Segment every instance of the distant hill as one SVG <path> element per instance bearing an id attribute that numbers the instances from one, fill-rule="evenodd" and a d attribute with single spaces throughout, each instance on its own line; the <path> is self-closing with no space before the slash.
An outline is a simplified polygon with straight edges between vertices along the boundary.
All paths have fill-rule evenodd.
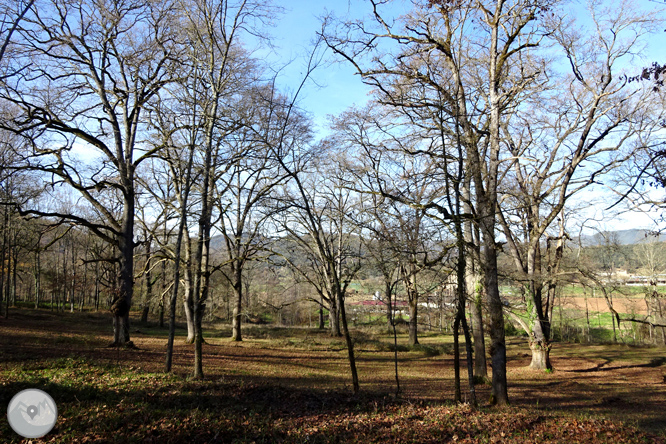
<path id="1" fill-rule="evenodd" d="M 582 246 L 598 246 L 604 244 L 606 238 L 621 245 L 630 245 L 645 242 L 649 242 L 658 241 L 662 242 L 666 241 L 666 234 L 663 234 L 656 236 L 648 230 L 642 229 L 631 229 L 627 230 L 610 231 L 601 233 L 597 233 L 593 235 L 585 235 L 581 237 Z"/>

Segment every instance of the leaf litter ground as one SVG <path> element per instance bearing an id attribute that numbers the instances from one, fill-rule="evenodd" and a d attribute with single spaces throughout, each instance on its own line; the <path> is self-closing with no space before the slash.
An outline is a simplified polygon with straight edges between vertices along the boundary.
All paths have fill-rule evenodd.
<path id="1" fill-rule="evenodd" d="M 315 330 L 249 326 L 242 344 L 229 341 L 227 327 L 211 325 L 204 350 L 205 381 L 191 381 L 192 346 L 183 344 L 183 329 L 178 330 L 174 374 L 163 374 L 166 331 L 151 325 L 134 324 L 132 338 L 138 349 L 112 349 L 105 346 L 110 342 L 109 316 L 99 313 L 56 313 L 16 308 L 7 319 L 0 319 L 0 399 L 5 407 L 16 392 L 29 387 L 43 388 L 55 398 L 60 415 L 54 430 L 38 442 L 63 443 L 105 443 L 322 442 L 435 442 L 565 442 L 666 442 L 666 349 L 617 345 L 556 344 L 551 355 L 556 371 L 549 373 L 527 370 L 530 359 L 524 337 L 508 339 L 509 394 L 513 405 L 503 409 L 487 406 L 491 389 L 484 383 L 476 386 L 480 407 L 476 410 L 449 402 L 453 397 L 453 361 L 450 337 L 423 332 L 421 347 L 399 348 L 402 395 L 396 399 L 390 338 L 364 330 L 355 331 L 362 394 L 352 397 L 343 342 Z M 0 443 L 28 442 L 13 433 L 5 420 L 0 422 Z"/>

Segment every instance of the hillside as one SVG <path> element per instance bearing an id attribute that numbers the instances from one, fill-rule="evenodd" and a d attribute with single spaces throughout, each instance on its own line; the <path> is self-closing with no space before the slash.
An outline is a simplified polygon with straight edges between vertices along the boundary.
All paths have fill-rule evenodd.
<path id="1" fill-rule="evenodd" d="M 596 233 L 591 235 L 583 235 L 581 238 L 581 242 L 583 246 L 599 246 L 608 243 L 616 243 L 620 245 L 631 245 L 646 242 L 659 241 L 661 242 L 666 241 L 666 234 L 655 235 L 654 233 L 644 229 L 630 229 L 628 230 L 622 230 Z"/>

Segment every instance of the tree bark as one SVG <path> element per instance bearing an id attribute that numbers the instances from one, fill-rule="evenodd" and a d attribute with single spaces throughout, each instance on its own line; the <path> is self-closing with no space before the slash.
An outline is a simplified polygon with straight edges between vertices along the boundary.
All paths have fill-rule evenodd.
<path id="1" fill-rule="evenodd" d="M 144 235 L 147 239 L 146 248 L 146 266 L 144 278 L 145 280 L 145 292 L 143 300 L 143 304 L 141 317 L 141 321 L 143 324 L 147 323 L 148 319 L 149 312 L 151 300 L 152 300 L 153 286 L 151 268 L 151 251 L 152 237 L 148 235 L 146 231 L 144 231 Z"/>
<path id="2" fill-rule="evenodd" d="M 319 305 L 318 316 L 318 328 L 319 330 L 323 330 L 325 329 L 324 312 L 323 305 Z"/>
<path id="3" fill-rule="evenodd" d="M 203 349 L 202 349 L 204 341 L 203 335 L 202 322 L 206 305 L 203 303 L 199 303 L 195 305 L 194 315 L 195 333 L 194 345 L 195 349 L 194 356 L 194 368 L 193 379 L 203 379 L 204 375 L 203 370 Z"/>
<path id="4" fill-rule="evenodd" d="M 187 335 L 185 343 L 189 344 L 193 344 L 195 339 L 195 317 L 194 315 L 195 305 L 189 289 L 187 291 L 188 295 L 185 300 L 183 304 L 184 308 L 184 312 L 186 320 L 187 330 Z"/>
<path id="5" fill-rule="evenodd" d="M 482 309 L 482 303 L 483 297 L 482 286 L 477 276 L 467 273 L 467 279 L 468 291 L 471 295 L 470 306 L 470 313 L 472 320 L 472 333 L 474 340 L 474 372 L 477 377 L 482 378 L 487 378 L 487 367 L 485 346 L 484 329 Z"/>
<path id="6" fill-rule="evenodd" d="M 343 330 L 348 352 L 348 357 L 352 379 L 353 391 L 354 395 L 358 393 L 360 388 L 355 359 L 354 348 L 347 322 L 344 297 L 339 290 L 336 296 L 340 309 L 340 320 L 342 324 Z"/>
<path id="7" fill-rule="evenodd" d="M 408 344 L 411 346 L 419 344 L 418 337 L 418 298 L 410 298 L 409 305 L 409 313 L 410 317 L 408 327 L 409 325 L 409 335 Z"/>
<path id="8" fill-rule="evenodd" d="M 232 341 L 242 341 L 241 323 L 242 321 L 242 300 L 243 296 L 242 279 L 242 271 L 237 267 L 233 273 L 233 285 L 235 301 L 235 306 L 233 310 L 232 329 Z"/>
<path id="9" fill-rule="evenodd" d="M 329 310 L 329 327 L 331 336 L 335 337 L 339 337 L 343 336 L 340 327 L 340 313 L 337 302 L 334 297 L 330 299 Z"/>

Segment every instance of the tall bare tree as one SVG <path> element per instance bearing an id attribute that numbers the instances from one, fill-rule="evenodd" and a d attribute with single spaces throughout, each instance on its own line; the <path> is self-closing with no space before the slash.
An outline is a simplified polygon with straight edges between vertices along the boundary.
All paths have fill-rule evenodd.
<path id="1" fill-rule="evenodd" d="M 292 179 L 280 199 L 286 211 L 276 214 L 276 221 L 297 255 L 283 254 L 283 259 L 296 273 L 313 286 L 328 306 L 331 335 L 344 335 L 347 346 L 354 393 L 360 391 L 352 338 L 347 323 L 345 300 L 349 286 L 361 267 L 361 243 L 358 226 L 349 215 L 358 211 L 358 195 L 348 188 L 352 178 L 338 166 L 342 163 L 341 154 L 329 143 L 322 143 L 298 164 L 288 164 L 281 162 L 283 168 Z"/>
<path id="2" fill-rule="evenodd" d="M 12 115 L 2 115 L 2 126 L 24 136 L 30 148 L 25 157 L 25 166 L 43 173 L 54 187 L 66 187 L 77 193 L 99 217 L 93 222 L 77 213 L 22 208 L 22 212 L 72 221 L 85 226 L 116 249 L 115 259 L 120 266 L 112 309 L 114 322 L 114 345 L 122 345 L 129 341 L 129 309 L 132 303 L 133 285 L 134 220 L 136 193 L 135 189 L 136 169 L 141 162 L 155 153 L 143 144 L 145 124 L 142 112 L 158 91 L 171 81 L 179 65 L 180 49 L 173 39 L 175 25 L 172 1 L 141 2 L 122 0 L 110 3 L 93 0 L 68 1 L 62 0 L 36 0 L 14 32 L 12 58 L 5 66 L 22 73 L 6 80 L 0 93 L 0 100 L 13 107 Z M 87 166 L 79 158 L 84 153 L 88 159 Z"/>
<path id="3" fill-rule="evenodd" d="M 178 97 L 179 102 L 172 106 L 185 112 L 182 116 L 171 119 L 167 139 L 181 153 L 170 157 L 170 161 L 181 162 L 177 170 L 185 171 L 187 180 L 179 185 L 178 197 L 182 237 L 189 232 L 190 223 L 196 226 L 194 239 L 185 238 L 186 261 L 185 266 L 185 310 L 195 348 L 194 377 L 203 378 L 202 349 L 203 341 L 202 322 L 208 296 L 211 270 L 210 257 L 211 229 L 215 222 L 215 202 L 217 198 L 216 182 L 234 163 L 236 153 L 224 152 L 229 140 L 242 126 L 237 108 L 241 99 L 257 82 L 256 62 L 244 47 L 244 38 L 264 38 L 263 28 L 274 18 L 278 10 L 265 1 L 179 0 L 180 38 L 188 44 L 182 59 L 190 72 L 171 93 L 171 98 Z M 196 222 L 192 223 L 188 216 L 194 211 Z M 179 263 L 179 254 L 174 259 Z M 178 288 L 176 284 L 174 296 Z"/>
<path id="4" fill-rule="evenodd" d="M 498 198 L 498 186 L 504 169 L 500 167 L 508 156 L 502 145 L 501 128 L 511 116 L 511 110 L 520 103 L 521 96 L 538 75 L 538 68 L 523 63 L 531 49 L 537 46 L 542 33 L 536 25 L 539 14 L 545 11 L 552 2 L 515 0 L 457 2 L 441 1 L 415 2 L 411 12 L 395 20 L 382 10 L 383 2 L 369 0 L 372 7 L 371 20 L 351 22 L 325 32 L 329 46 L 353 65 L 364 80 L 375 88 L 380 102 L 416 118 L 414 122 L 417 126 L 422 122 L 423 110 L 433 110 L 427 114 L 438 117 L 429 127 L 436 127 L 442 121 L 449 123 L 440 130 L 464 147 L 467 172 L 470 176 L 474 194 L 473 215 L 481 234 L 484 287 L 489 315 L 493 377 L 493 401 L 499 404 L 508 404 L 503 306 L 500 296 L 497 275 L 496 215 Z M 450 120 L 441 120 L 442 115 L 449 116 Z"/>
<path id="5" fill-rule="evenodd" d="M 243 102 L 239 103 L 241 128 L 223 142 L 227 162 L 216 182 L 217 192 L 215 201 L 221 220 L 215 227 L 222 234 L 225 245 L 222 265 L 218 267 L 233 288 L 235 300 L 232 323 L 232 339 L 236 341 L 243 340 L 241 332 L 244 270 L 249 261 L 264 260 L 269 256 L 272 237 L 266 233 L 265 227 L 276 208 L 272 203 L 275 190 L 285 184 L 290 178 L 290 174 L 281 167 L 281 163 L 287 163 L 301 144 L 311 137 L 309 123 L 300 112 L 289 112 L 291 102 L 276 91 L 272 84 L 258 85 L 254 88 L 249 88 Z"/>
<path id="6" fill-rule="evenodd" d="M 641 46 L 641 42 L 654 24 L 648 16 L 624 7 L 610 10 L 590 2 L 590 32 L 584 35 L 573 30 L 585 29 L 578 20 L 558 19 L 549 25 L 563 61 L 571 70 L 562 74 L 556 59 L 544 66 L 541 87 L 523 101 L 522 109 L 516 110 L 513 122 L 503 126 L 503 137 L 511 154 L 517 159 L 500 188 L 502 199 L 500 206 L 499 219 L 518 273 L 517 278 L 525 290 L 528 310 L 526 323 L 532 354 L 531 369 L 551 369 L 550 356 L 551 321 L 549 316 L 560 279 L 559 270 L 566 238 L 564 208 L 579 193 L 602 184 L 610 172 L 622 165 L 660 126 L 658 122 L 663 114 L 648 89 L 642 85 L 628 82 L 624 64 Z"/>

